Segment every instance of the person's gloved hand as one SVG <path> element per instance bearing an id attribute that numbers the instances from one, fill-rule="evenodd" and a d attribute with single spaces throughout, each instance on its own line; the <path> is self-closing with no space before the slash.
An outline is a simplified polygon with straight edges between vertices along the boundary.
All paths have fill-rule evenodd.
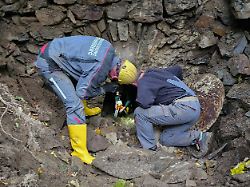
<path id="1" fill-rule="evenodd" d="M 117 83 L 111 82 L 112 83 L 108 83 L 104 84 L 102 88 L 103 88 L 105 92 L 109 92 L 113 93 L 117 91 L 118 87 L 119 87 Z"/>

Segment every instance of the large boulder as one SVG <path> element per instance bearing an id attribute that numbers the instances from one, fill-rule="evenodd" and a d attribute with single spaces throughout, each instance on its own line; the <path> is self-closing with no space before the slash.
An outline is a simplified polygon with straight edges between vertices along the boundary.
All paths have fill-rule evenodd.
<path id="1" fill-rule="evenodd" d="M 167 169 L 171 164 L 173 165 L 178 160 L 172 155 L 164 151 L 158 151 L 155 153 L 152 151 L 140 149 L 132 148 L 127 146 L 123 144 L 111 146 L 104 152 L 98 152 L 96 158 L 93 162 L 93 165 L 97 168 L 109 174 L 109 175 L 124 179 L 131 179 L 139 177 L 144 175 L 150 172 L 159 172 L 159 167 L 157 167 L 160 160 L 162 167 L 165 163 L 166 165 L 163 170 Z M 165 159 L 163 160 L 160 159 Z"/>
<path id="2" fill-rule="evenodd" d="M 225 96 L 223 83 L 221 82 L 219 78 L 212 74 L 203 74 L 201 77 L 194 79 L 190 82 L 192 87 L 195 91 L 198 96 L 201 106 L 201 114 L 200 118 L 195 127 L 203 131 L 206 131 L 210 129 L 217 119 L 222 109 Z"/>

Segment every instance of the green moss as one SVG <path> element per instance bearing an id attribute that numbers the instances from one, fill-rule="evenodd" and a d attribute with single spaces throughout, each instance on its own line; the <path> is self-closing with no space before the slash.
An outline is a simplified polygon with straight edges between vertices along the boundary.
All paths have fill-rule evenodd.
<path id="1" fill-rule="evenodd" d="M 112 186 L 115 187 L 126 187 L 126 181 L 121 179 L 120 179 Z"/>

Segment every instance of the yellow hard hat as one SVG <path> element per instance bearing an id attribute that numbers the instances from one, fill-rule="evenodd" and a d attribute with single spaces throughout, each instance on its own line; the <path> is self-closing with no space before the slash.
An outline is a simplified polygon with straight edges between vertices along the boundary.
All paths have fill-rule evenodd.
<path id="1" fill-rule="evenodd" d="M 128 60 L 125 60 L 121 65 L 119 74 L 118 79 L 119 84 L 131 84 L 136 81 L 137 75 L 137 71 L 136 67 Z"/>

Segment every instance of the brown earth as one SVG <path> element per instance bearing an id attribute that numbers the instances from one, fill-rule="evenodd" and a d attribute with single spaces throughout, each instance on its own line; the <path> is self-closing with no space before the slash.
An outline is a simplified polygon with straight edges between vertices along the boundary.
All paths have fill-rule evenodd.
<path id="1" fill-rule="evenodd" d="M 51 90 L 46 86 L 41 78 L 36 73 L 31 77 L 19 77 L 6 75 L 3 73 L 0 78 L 0 82 L 7 85 L 9 89 L 9 93 L 14 96 L 15 101 L 19 103 L 22 107 L 25 113 L 37 120 L 42 122 L 39 127 L 33 131 L 30 126 L 35 124 L 29 123 L 23 119 L 16 117 L 12 111 L 12 107 L 17 108 L 13 102 L 9 102 L 8 96 L 2 95 L 3 100 L 1 103 L 1 130 L 0 145 L 1 153 L 0 157 L 1 165 L 1 177 L 0 186 L 66 186 L 68 185 L 77 186 L 78 182 L 82 186 L 112 186 L 118 179 L 108 175 L 99 170 L 91 166 L 84 164 L 79 160 L 70 156 L 71 148 L 69 141 L 67 128 L 63 126 L 65 119 L 65 113 L 63 105 Z M 114 125 L 114 119 L 107 117 L 107 122 L 99 124 L 103 131 L 110 131 L 119 132 L 121 137 L 124 131 L 124 135 L 127 130 Z M 30 133 L 34 133 L 35 137 L 37 131 L 42 131 L 42 135 L 38 132 L 37 134 L 39 140 L 30 140 Z M 102 97 L 92 103 L 96 106 L 101 106 Z M 96 127 L 89 125 L 88 131 L 93 134 Z M 126 134 L 123 138 L 124 140 L 130 135 Z M 135 137 L 128 140 L 135 141 Z M 8 181 L 3 179 L 8 177 Z M 36 143 L 39 148 L 36 148 Z"/>
<path id="2" fill-rule="evenodd" d="M 34 123 L 28 123 L 20 117 L 14 116 L 13 107 L 17 108 L 14 103 L 8 101 L 8 96 L 2 95 L 3 100 L 4 98 L 5 104 L 1 103 L 1 132 L 0 143 L 1 153 L 0 157 L 1 165 L 1 177 L 6 180 L 1 180 L 0 186 L 92 186 L 113 186 L 118 180 L 118 178 L 113 177 L 91 166 L 84 164 L 76 158 L 70 156 L 71 149 L 68 136 L 67 128 L 63 128 L 63 124 L 65 119 L 65 114 L 63 106 L 57 98 L 46 86 L 41 78 L 36 73 L 29 77 L 19 77 L 6 75 L 3 73 L 0 78 L 0 82 L 7 85 L 16 102 L 21 105 L 26 114 L 30 114 L 31 117 L 42 122 L 39 126 L 32 130 Z M 222 157 L 220 153 L 213 161 L 206 160 L 208 166 L 207 169 L 209 176 L 207 180 L 196 181 L 197 185 L 202 186 L 208 185 L 215 186 L 220 186 L 224 184 L 242 186 L 246 185 L 246 183 L 241 184 L 236 181 L 232 181 L 228 175 L 230 168 L 238 161 L 243 159 L 248 156 L 249 151 L 239 148 L 228 152 L 226 152 Z M 128 130 L 126 127 L 118 125 L 118 122 L 109 117 L 100 119 L 99 127 L 104 131 L 112 131 L 117 133 L 118 139 L 134 144 L 137 142 L 134 130 Z M 181 155 L 182 160 L 193 160 L 185 149 L 175 155 Z M 92 104 L 101 106 L 102 102 L 102 98 L 98 98 Z M 94 126 L 89 125 L 89 132 L 93 133 L 98 124 Z M 137 182 L 129 180 L 130 185 Z M 230 155 L 231 154 L 236 154 L 237 158 Z M 98 117 L 91 121 L 99 120 Z M 9 107 L 6 103 L 9 102 Z"/>

